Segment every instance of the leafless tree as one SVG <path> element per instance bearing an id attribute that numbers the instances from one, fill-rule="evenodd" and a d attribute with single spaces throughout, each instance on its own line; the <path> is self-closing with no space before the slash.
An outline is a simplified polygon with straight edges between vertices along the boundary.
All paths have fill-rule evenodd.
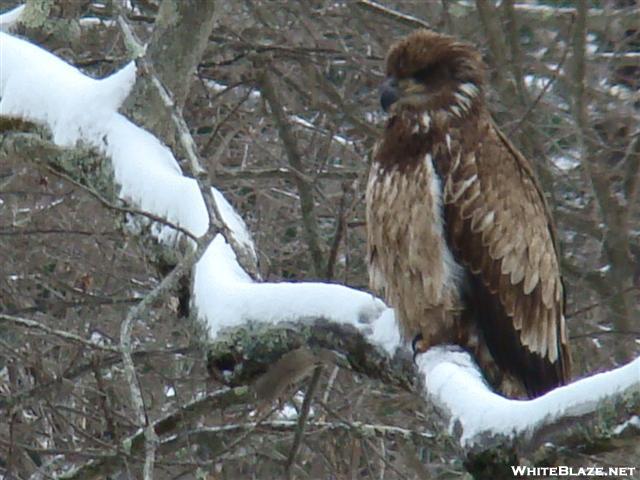
<path id="1" fill-rule="evenodd" d="M 369 153 L 381 130 L 377 93 L 385 51 L 394 40 L 416 28 L 433 28 L 472 41 L 482 50 L 491 72 L 490 105 L 502 129 L 534 160 L 559 226 L 568 296 L 568 317 L 578 378 L 622 365 L 640 354 L 640 128 L 640 5 L 634 1 L 575 2 L 575 7 L 558 8 L 556 2 L 370 1 L 164 0 L 28 0 L 12 32 L 59 56 L 92 77 L 104 78 L 134 59 L 140 74 L 120 112 L 164 142 L 201 189 L 210 220 L 209 232 L 197 239 L 182 228 L 183 240 L 168 248 L 149 235 L 155 223 L 172 224 L 119 198 L 109 160 L 91 146 L 56 147 L 46 126 L 16 117 L 0 116 L 0 474 L 8 478 L 469 478 L 500 478 L 509 464 L 626 465 L 640 454 L 637 443 L 640 391 L 631 391 L 570 418 L 547 424 L 534 438 L 490 439 L 481 451 L 461 448 L 458 433 L 442 428 L 445 411 L 436 396 L 426 403 L 411 358 L 380 353 L 358 330 L 320 320 L 312 324 L 245 325 L 209 341 L 191 301 L 192 268 L 213 236 L 220 232 L 232 245 L 243 268 L 258 281 L 325 281 L 366 290 L 363 188 Z M 218 185 L 250 227 L 258 253 L 257 263 L 225 223 L 210 189 Z M 0 0 L 0 13 L 21 2 Z"/>

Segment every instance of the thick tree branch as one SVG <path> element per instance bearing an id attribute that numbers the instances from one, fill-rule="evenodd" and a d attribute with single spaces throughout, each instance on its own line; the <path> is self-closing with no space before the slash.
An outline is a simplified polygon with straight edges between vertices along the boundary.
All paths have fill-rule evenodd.
<path id="1" fill-rule="evenodd" d="M 312 186 L 302 178 L 306 169 L 296 141 L 294 137 L 283 106 L 278 96 L 270 74 L 265 67 L 261 79 L 261 91 L 271 110 L 287 157 L 292 170 L 301 173 L 293 178 L 300 198 L 300 206 L 305 235 L 315 274 L 317 278 L 323 277 L 323 257 L 318 229 L 315 207 L 315 201 Z"/>
<path id="2" fill-rule="evenodd" d="M 640 413 L 640 359 L 615 370 L 583 379 L 557 389 L 542 397 L 527 401 L 506 399 L 491 391 L 470 356 L 456 347 L 437 347 L 417 357 L 417 371 L 405 356 L 390 357 L 360 332 L 349 326 L 318 320 L 294 324 L 249 324 L 222 332 L 210 347 L 209 368 L 217 378 L 225 378 L 233 385 L 252 383 L 263 374 L 276 359 L 301 345 L 311 345 L 313 349 L 331 350 L 338 353 L 336 360 L 341 366 L 420 394 L 439 411 L 449 432 L 457 441 L 461 452 L 467 459 L 469 469 L 487 477 L 481 470 L 491 466 L 490 472 L 505 470 L 519 458 L 539 458 L 542 446 L 549 443 L 561 448 L 580 450 L 598 445 L 601 449 L 607 444 L 613 447 L 624 435 L 640 436 L 640 430 L 633 421 L 620 427 Z M 416 390 L 412 380 L 416 372 L 423 388 Z M 549 450 L 545 455 L 553 456 Z"/>
<path id="3" fill-rule="evenodd" d="M 165 100 L 160 98 L 164 89 L 171 93 L 172 102 L 177 110 L 181 111 L 190 89 L 196 66 L 200 60 L 205 49 L 214 24 L 215 1 L 183 0 L 178 2 L 172 1 L 162 1 L 154 25 L 153 33 L 146 49 L 142 49 L 132 30 L 123 24 L 128 24 L 123 11 L 118 20 L 135 53 L 135 57 L 142 57 L 147 65 L 153 68 L 154 76 L 139 78 L 124 106 L 124 111 L 139 124 L 143 125 L 173 148 L 181 146 L 180 132 L 176 131 L 175 122 L 172 118 L 174 108 L 166 109 Z M 164 88 L 158 89 L 154 83 L 159 80 Z"/>
<path id="4" fill-rule="evenodd" d="M 425 394 L 442 412 L 450 430 L 468 455 L 484 455 L 491 449 L 513 449 L 526 456 L 546 443 L 569 448 L 592 444 L 617 436 L 618 426 L 640 413 L 640 358 L 620 368 L 582 379 L 563 387 L 558 388 L 541 397 L 526 401 L 506 399 L 490 391 L 477 367 L 468 354 L 455 347 L 436 347 L 418 358 L 417 363 L 423 380 Z M 482 405 L 481 414 L 477 406 Z"/>

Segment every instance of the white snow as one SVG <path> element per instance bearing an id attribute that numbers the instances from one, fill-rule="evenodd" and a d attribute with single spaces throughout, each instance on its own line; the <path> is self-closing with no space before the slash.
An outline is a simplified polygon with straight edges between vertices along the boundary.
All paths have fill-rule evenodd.
<path id="1" fill-rule="evenodd" d="M 587 42 L 586 43 L 586 50 L 587 54 L 592 55 L 596 53 L 598 49 L 597 39 L 596 35 L 592 33 L 588 33 L 586 37 Z"/>
<path id="2" fill-rule="evenodd" d="M 572 170 L 576 168 L 580 165 L 580 153 L 573 151 L 569 151 L 562 155 L 555 156 L 551 158 L 552 163 L 558 168 L 563 171 L 568 171 Z"/>
<path id="3" fill-rule="evenodd" d="M 58 145 L 71 146 L 80 140 L 98 140 L 117 109 L 126 96 L 135 79 L 135 66 L 131 63 L 115 74 L 103 80 L 96 80 L 84 75 L 75 68 L 36 46 L 7 34 L 0 32 L 0 93 L 2 97 L 0 108 L 0 115 L 12 115 L 48 125 Z"/>
<path id="4" fill-rule="evenodd" d="M 298 391 L 294 396 L 292 401 L 285 403 L 280 410 L 279 409 L 276 413 L 277 418 L 284 420 L 294 420 L 298 419 L 298 409 L 294 406 L 293 401 L 295 401 L 298 405 L 302 406 L 305 397 L 304 392 Z M 308 419 L 311 419 L 315 417 L 315 409 L 311 406 L 308 413 Z"/>
<path id="5" fill-rule="evenodd" d="M 21 5 L 0 15 L 0 31 L 9 31 L 18 21 L 26 5 Z"/>
<path id="6" fill-rule="evenodd" d="M 221 93 L 226 91 L 229 87 L 229 86 L 210 79 L 204 79 L 204 83 L 206 86 L 214 91 L 214 93 Z M 261 97 L 261 93 L 255 89 L 251 88 L 249 92 L 249 98 L 252 100 L 259 100 Z M 246 91 L 247 86 L 242 88 Z"/>
<path id="7" fill-rule="evenodd" d="M 135 67 L 132 62 L 115 74 L 102 80 L 92 79 L 41 48 L 0 32 L 0 114 L 17 116 L 47 125 L 51 129 L 55 144 L 67 146 L 83 143 L 91 145 L 111 159 L 120 197 L 139 208 L 165 218 L 199 236 L 207 230 L 208 218 L 203 200 L 194 180 L 184 176 L 170 150 L 150 134 L 132 123 L 116 111 L 135 82 Z M 398 346 L 399 338 L 391 313 L 380 315 L 388 309 L 382 302 L 369 294 L 338 285 L 319 283 L 254 283 L 238 264 L 234 252 L 219 235 L 211 244 L 196 267 L 194 290 L 194 305 L 199 314 L 207 323 L 212 338 L 223 328 L 251 320 L 276 323 L 302 318 L 321 318 L 354 325 L 372 335 L 390 353 Z M 245 224 L 218 190 L 212 189 L 221 214 L 237 241 L 253 252 L 253 243 Z M 157 225 L 153 231 L 161 241 L 172 242 L 177 234 L 170 227 Z"/>
<path id="8" fill-rule="evenodd" d="M 369 341 L 383 348 L 391 357 L 397 349 L 404 346 L 402 341 L 400 332 L 396 323 L 393 309 L 387 307 L 378 317 L 373 320 L 370 329 L 364 332 L 368 337 Z"/>
<path id="9" fill-rule="evenodd" d="M 197 266 L 194 281 L 194 301 L 198 309 L 206 312 L 206 317 L 214 321 L 207 322 L 212 338 L 222 329 L 239 325 L 250 321 L 275 323 L 306 319 L 310 321 L 321 318 L 341 323 L 348 323 L 362 329 L 373 338 L 379 339 L 379 344 L 389 352 L 399 345 L 392 343 L 397 329 L 394 322 L 389 322 L 387 308 L 384 303 L 370 294 L 335 284 L 304 282 L 256 283 L 240 268 L 230 247 L 219 237 L 214 240 Z"/>
<path id="10" fill-rule="evenodd" d="M 536 92 L 541 91 L 546 87 L 550 80 L 548 77 L 533 75 L 524 75 L 524 81 L 525 85 Z"/>
<path id="11" fill-rule="evenodd" d="M 529 401 L 507 399 L 492 392 L 486 384 L 480 372 L 467 353 L 457 347 L 444 346 L 433 348 L 416 358 L 416 362 L 425 384 L 425 392 L 436 404 L 450 413 L 452 420 L 451 429 L 458 425 L 462 428 L 461 443 L 467 448 L 483 438 L 484 434 L 512 436 L 533 434 L 537 426 L 561 417 L 578 417 L 592 410 L 598 402 L 623 392 L 640 389 L 640 358 L 620 368 L 586 378 L 553 390 L 542 396 Z"/>
<path id="12" fill-rule="evenodd" d="M 154 137 L 116 112 L 135 80 L 135 66 L 131 64 L 104 80 L 92 79 L 39 47 L 0 32 L 0 115 L 22 117 L 48 126 L 57 144 L 67 146 L 83 143 L 92 146 L 110 158 L 121 197 L 137 207 L 168 219 L 199 236 L 207 230 L 207 217 L 202 198 L 194 181 L 185 177 L 171 152 Z M 316 283 L 256 283 L 240 267 L 232 250 L 219 235 L 214 239 L 195 269 L 193 298 L 196 310 L 207 323 L 212 338 L 222 329 L 238 325 L 249 320 L 274 323 L 305 318 L 311 321 L 319 317 L 357 327 L 375 344 L 390 354 L 405 346 L 402 342 L 391 310 L 370 294 L 334 284 Z M 419 372 L 423 376 L 427 394 L 457 417 L 463 432 L 463 442 L 470 443 L 483 432 L 507 434 L 531 431 L 540 421 L 564 414 L 580 415 L 601 399 L 631 387 L 640 377 L 640 359 L 624 367 L 557 389 L 538 399 L 526 402 L 506 399 L 493 394 L 483 383 L 482 377 L 467 354 L 447 347 L 438 347 L 417 358 Z M 213 189 L 221 214 L 238 241 L 253 252 L 253 244 L 246 226 L 220 192 Z M 154 230 L 160 240 L 171 242 L 176 233 L 163 225 Z"/>
<path id="13" fill-rule="evenodd" d="M 104 19 L 97 17 L 88 16 L 90 17 L 83 17 L 79 19 L 79 24 L 83 26 L 91 27 L 96 26 L 101 26 L 103 25 L 109 27 L 115 27 L 116 23 L 114 20 Z"/>
<path id="14" fill-rule="evenodd" d="M 627 429 L 631 429 L 640 430 L 640 416 L 634 415 L 633 417 L 614 428 L 613 432 L 615 435 L 619 435 L 626 431 Z"/>
<path id="15" fill-rule="evenodd" d="M 187 229 L 197 236 L 201 235 L 207 230 L 208 218 L 203 200 L 194 180 L 183 176 L 180 168 L 170 150 L 149 133 L 130 122 L 116 111 L 135 82 L 135 65 L 130 63 L 113 75 L 102 80 L 93 79 L 37 46 L 0 32 L 0 114 L 17 116 L 45 124 L 51 129 L 54 142 L 62 146 L 72 146 L 81 142 L 93 146 L 111 158 L 116 181 L 120 186 L 120 196 L 140 208 L 158 215 Z M 252 241 L 244 223 L 220 193 L 213 189 L 221 214 L 239 242 L 252 249 Z M 156 232 L 161 240 L 173 240 L 174 232 L 167 227 L 158 227 Z"/>
<path id="16" fill-rule="evenodd" d="M 165 397 L 170 398 L 171 398 L 175 397 L 176 393 L 175 389 L 174 387 L 169 385 L 165 385 L 164 389 Z"/>
<path id="17" fill-rule="evenodd" d="M 290 115 L 289 118 L 292 122 L 297 124 L 303 127 L 311 130 L 318 131 L 326 135 L 330 135 L 328 131 L 319 128 L 311 122 L 297 115 Z M 352 147 L 354 146 L 354 142 L 343 137 L 338 135 L 333 134 L 331 139 L 337 143 L 344 146 Z"/>

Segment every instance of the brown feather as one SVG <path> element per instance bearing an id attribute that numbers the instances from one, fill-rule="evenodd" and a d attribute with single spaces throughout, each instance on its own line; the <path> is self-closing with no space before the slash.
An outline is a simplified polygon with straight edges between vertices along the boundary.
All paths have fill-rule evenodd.
<path id="1" fill-rule="evenodd" d="M 507 394 L 536 396 L 569 380 L 569 353 L 564 317 L 563 295 L 553 225 L 546 202 L 529 163 L 494 125 L 484 101 L 485 67 L 476 49 L 450 37 L 421 29 L 392 46 L 387 57 L 386 72 L 397 87 L 397 97 L 390 106 L 390 116 L 382 139 L 375 149 L 366 195 L 370 279 L 373 288 L 384 286 L 385 299 L 394 307 L 401 330 L 408 340 L 420 332 L 425 347 L 444 342 L 459 343 L 470 350 L 491 382 Z"/>

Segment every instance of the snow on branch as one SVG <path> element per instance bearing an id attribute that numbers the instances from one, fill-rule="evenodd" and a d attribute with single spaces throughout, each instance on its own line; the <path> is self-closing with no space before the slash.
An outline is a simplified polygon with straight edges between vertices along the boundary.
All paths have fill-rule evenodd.
<path id="1" fill-rule="evenodd" d="M 532 400 L 510 400 L 492 391 L 469 354 L 454 346 L 435 347 L 417 357 L 415 364 L 407 359 L 409 351 L 398 340 L 392 312 L 387 311 L 369 323 L 330 322 L 320 318 L 294 318 L 294 312 L 288 312 L 280 318 L 267 308 L 272 316 L 261 320 L 259 316 L 233 322 L 227 319 L 225 327 L 216 332 L 210 346 L 210 367 L 226 369 L 220 377 L 229 381 L 231 385 L 254 384 L 261 375 L 268 376 L 275 359 L 302 345 L 315 351 L 330 349 L 338 354 L 336 363 L 370 377 L 398 387 L 419 392 L 429 406 L 435 408 L 465 457 L 470 461 L 493 452 L 512 452 L 512 459 L 521 456 L 527 458 L 544 446 L 576 448 L 586 445 L 604 445 L 610 440 L 629 436 L 637 440 L 640 435 L 640 358 L 620 368 L 579 380 Z M 257 284 L 242 293 L 236 290 L 237 302 L 243 301 L 251 308 L 252 299 L 261 295 Z M 297 292 L 294 284 L 281 284 L 277 297 L 284 298 Z"/>
<path id="2" fill-rule="evenodd" d="M 321 318 L 358 327 L 375 328 L 376 337 L 386 350 L 392 352 L 399 345 L 400 337 L 393 320 L 393 313 L 378 299 L 369 294 L 339 285 L 310 282 L 257 283 L 252 280 L 240 267 L 221 239 L 217 238 L 197 265 L 194 281 L 194 300 L 198 308 L 205 312 L 206 318 L 216 320 L 207 322 L 210 336 L 213 340 L 221 330 L 254 321 L 274 324 L 303 319 Z"/>
<path id="3" fill-rule="evenodd" d="M 450 432 L 459 438 L 460 445 L 467 451 L 484 450 L 506 444 L 520 444 L 531 448 L 535 444 L 555 438 L 567 437 L 571 432 L 567 428 L 567 421 L 575 421 L 596 415 L 606 403 L 628 401 L 635 405 L 636 411 L 640 408 L 640 358 L 624 366 L 611 371 L 584 378 L 568 385 L 554 389 L 543 396 L 528 401 L 507 399 L 491 391 L 469 354 L 456 347 L 443 346 L 433 348 L 417 358 L 417 365 L 424 387 L 424 393 L 448 418 Z M 623 416 L 629 413 L 619 411 Z"/>
<path id="4" fill-rule="evenodd" d="M 142 210 L 148 211 L 199 236 L 207 231 L 208 219 L 205 205 L 195 180 L 184 176 L 171 151 L 156 138 L 134 124 L 117 112 L 135 80 L 135 67 L 132 62 L 115 74 L 102 80 L 92 79 L 48 52 L 28 42 L 0 32 L 0 115 L 18 117 L 48 126 L 57 145 L 71 147 L 80 143 L 92 146 L 111 160 L 115 181 L 120 186 L 119 197 Z M 279 318 L 322 317 L 338 322 L 356 323 L 378 317 L 387 308 L 381 301 L 368 294 L 337 285 L 317 283 L 293 284 L 253 283 L 237 262 L 236 255 L 221 237 L 217 237 L 197 266 L 194 287 L 194 306 L 213 336 L 220 328 L 255 318 Z M 238 242 L 255 256 L 252 239 L 243 221 L 217 189 L 212 189 L 223 218 Z M 176 239 L 176 231 L 168 226 L 157 226 L 153 231 L 159 240 L 170 244 Z"/>
<path id="5" fill-rule="evenodd" d="M 155 138 L 117 112 L 135 80 L 135 67 L 131 63 L 107 79 L 95 80 L 35 45 L 0 32 L 0 115 L 17 117 L 46 125 L 51 130 L 54 143 L 72 148 L 80 143 L 91 146 L 111 160 L 115 183 L 119 186 L 120 198 L 186 229 L 198 237 L 207 231 L 208 217 L 202 196 L 195 181 L 184 176 L 171 151 Z M 289 346 L 294 349 L 303 340 L 312 344 L 321 330 L 325 332 L 323 349 L 340 343 L 356 364 L 374 357 L 378 378 L 385 378 L 385 369 L 393 367 L 397 351 L 406 351 L 390 309 L 370 294 L 338 285 L 318 283 L 256 283 L 238 264 L 235 254 L 221 236 L 216 236 L 195 268 L 193 299 L 198 314 L 205 324 L 212 344 L 221 344 L 229 350 L 233 345 L 224 341 L 233 331 L 248 330 L 250 325 L 262 325 L 261 335 L 270 330 L 282 332 L 284 327 L 302 338 Z M 507 400 L 495 394 L 485 385 L 481 375 L 467 354 L 447 347 L 432 350 L 417 358 L 417 373 L 424 386 L 421 394 L 433 403 L 445 417 L 452 433 L 468 453 L 515 443 L 539 443 L 555 435 L 566 420 L 595 418 L 604 405 L 629 403 L 615 418 L 632 426 L 638 423 L 629 412 L 637 412 L 640 386 L 640 360 L 613 371 L 579 381 L 531 401 Z M 222 216 L 238 242 L 253 253 L 253 243 L 244 223 L 218 190 L 213 189 Z M 157 238 L 170 244 L 176 237 L 176 231 L 164 224 L 153 231 Z M 246 349 L 240 356 L 241 361 L 254 360 Z M 273 355 L 262 359 L 265 365 L 273 362 Z"/>
<path id="6" fill-rule="evenodd" d="M 199 236 L 207 232 L 208 216 L 204 201 L 194 179 L 185 177 L 171 151 L 156 138 L 134 124 L 117 112 L 136 79 L 136 67 L 132 62 L 111 76 L 101 80 L 93 79 L 46 51 L 28 42 L 0 32 L 0 115 L 16 117 L 46 125 L 51 131 L 55 143 L 60 146 L 72 147 L 80 143 L 91 146 L 111 160 L 114 178 L 120 189 L 119 196 L 123 200 L 180 226 Z M 245 224 L 218 190 L 212 189 L 224 221 L 240 245 L 255 255 L 253 244 Z M 172 228 L 158 226 L 154 232 L 160 241 L 172 243 L 177 235 Z"/>
<path id="7" fill-rule="evenodd" d="M 26 5 L 20 5 L 0 15 L 0 31 L 10 31 L 19 20 L 24 10 Z"/>

